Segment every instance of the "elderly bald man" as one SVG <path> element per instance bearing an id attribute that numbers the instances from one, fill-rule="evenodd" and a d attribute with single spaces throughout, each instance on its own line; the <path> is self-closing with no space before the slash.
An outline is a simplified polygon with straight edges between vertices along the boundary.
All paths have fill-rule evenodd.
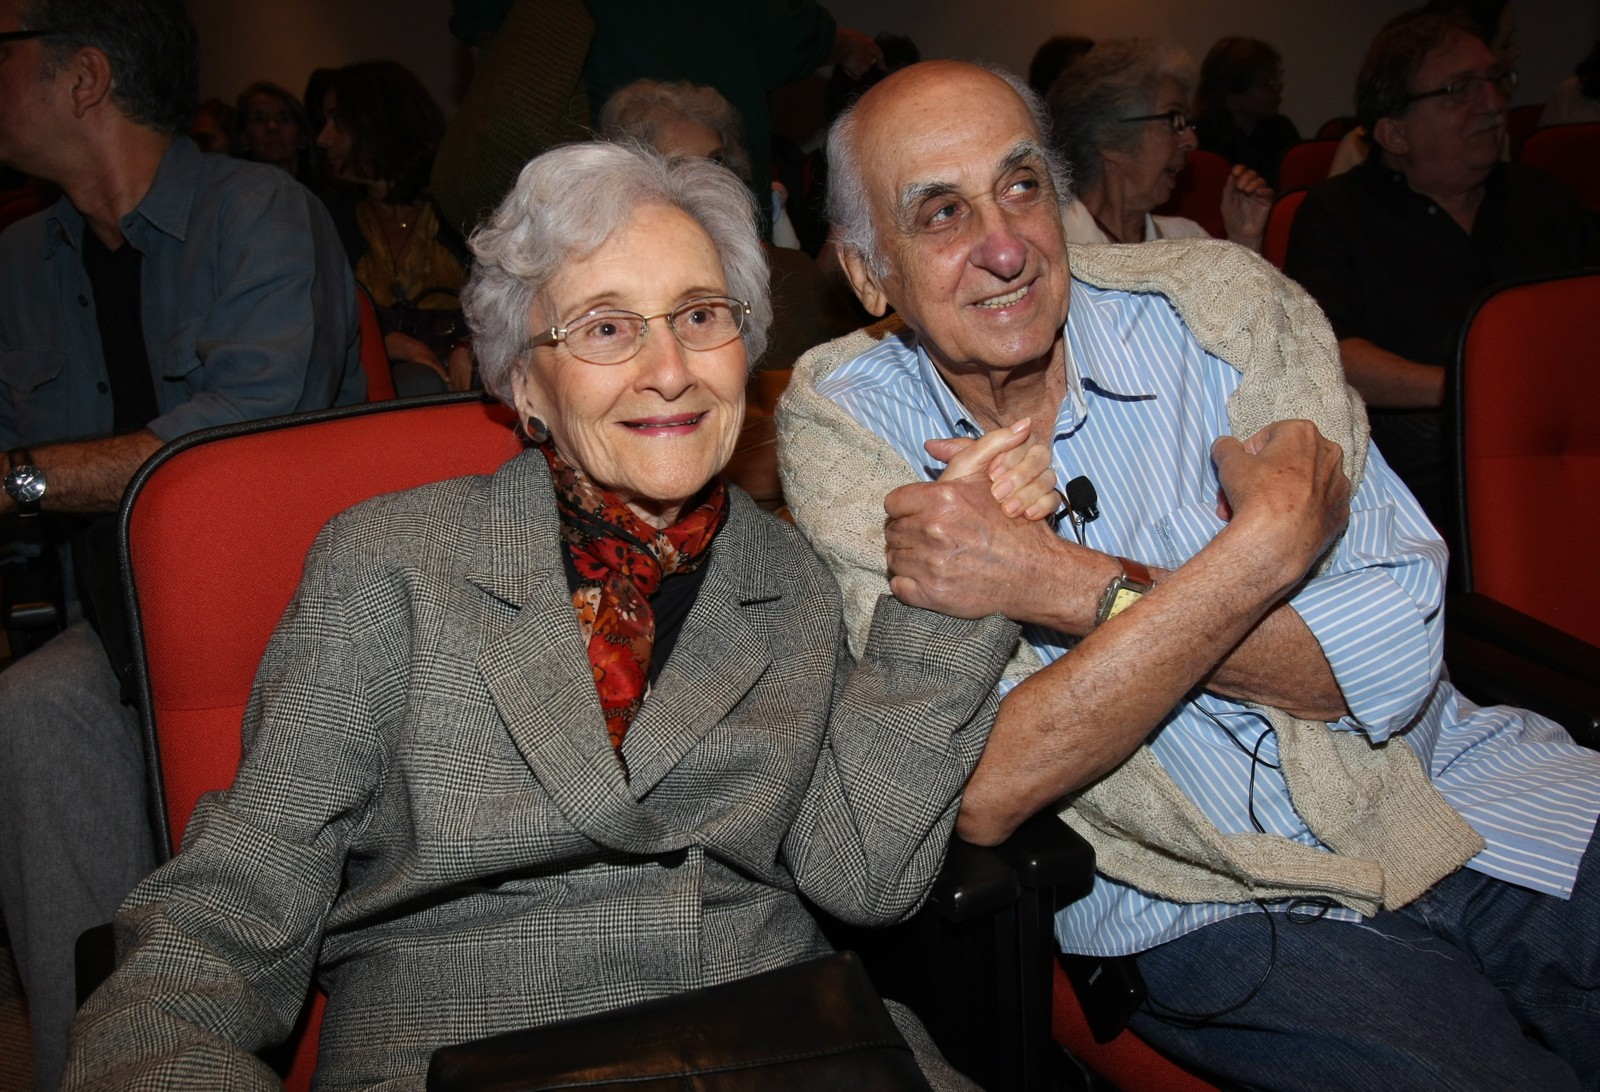
<path id="1" fill-rule="evenodd" d="M 1150 992 L 1130 1026 L 1187 1067 L 1254 1087 L 1416 1086 L 1554 1088 L 1598 1081 L 1596 863 L 1586 860 L 1600 803 L 1600 757 L 1577 748 L 1557 725 L 1513 709 L 1478 710 L 1439 677 L 1443 546 L 1412 497 L 1367 443 L 1364 411 L 1343 382 L 1332 332 L 1307 295 L 1243 249 L 1210 240 L 1067 249 L 1060 218 L 1072 198 L 1036 98 L 1014 77 L 957 62 L 908 67 L 877 86 L 830 132 L 831 208 L 846 274 L 868 310 L 897 318 L 813 351 L 800 364 L 780 415 L 786 493 L 795 515 L 845 588 L 856 642 L 879 593 L 959 616 L 1003 614 L 1024 624 L 990 742 L 964 798 L 957 830 L 975 842 L 998 842 L 1030 814 L 1052 806 L 1094 843 L 1100 868 L 1092 895 L 1060 912 L 1057 931 L 1066 951 L 1104 958 L 1134 956 Z M 1059 479 L 1089 478 L 1098 491 L 1098 518 L 1080 509 L 1058 527 L 1011 518 L 980 482 L 941 465 L 965 443 L 995 428 L 1022 428 L 1048 447 Z"/>

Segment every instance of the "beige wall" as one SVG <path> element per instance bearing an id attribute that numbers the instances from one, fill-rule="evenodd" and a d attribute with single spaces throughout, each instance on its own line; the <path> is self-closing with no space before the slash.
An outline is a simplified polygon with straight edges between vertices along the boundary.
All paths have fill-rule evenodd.
<path id="1" fill-rule="evenodd" d="M 1306 131 L 1329 117 L 1350 112 L 1354 74 L 1367 43 L 1384 20 L 1411 4 L 1404 0 L 1116 0 L 836 0 L 829 6 L 842 21 L 870 32 L 886 30 L 913 36 L 927 56 L 974 56 L 1023 71 L 1037 43 L 1054 34 L 1072 32 L 1098 37 L 1138 34 L 1172 37 L 1199 57 L 1220 35 L 1244 34 L 1272 41 L 1286 57 L 1285 111 Z M 390 56 L 414 68 L 450 112 L 456 51 L 446 29 L 450 0 L 189 0 L 202 40 L 202 95 L 229 98 L 252 79 L 269 78 L 299 91 L 312 68 Z M 1600 0 L 1517 0 L 1523 81 L 1515 101 L 1542 102 L 1600 33 Z"/>

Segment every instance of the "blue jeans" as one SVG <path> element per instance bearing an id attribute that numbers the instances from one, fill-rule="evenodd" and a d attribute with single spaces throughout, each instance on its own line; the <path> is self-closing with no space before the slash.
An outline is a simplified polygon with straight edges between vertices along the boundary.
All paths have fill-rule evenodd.
<path id="1" fill-rule="evenodd" d="M 1538 894 L 1463 868 L 1411 905 L 1361 922 L 1298 922 L 1275 912 L 1276 952 L 1272 952 L 1266 914 L 1247 914 L 1218 923 L 1142 954 L 1137 960 L 1152 999 L 1129 1023 L 1140 1037 L 1186 1067 L 1225 1086 L 1306 1090 L 1355 1088 L 1489 1090 L 1600 1089 L 1600 860 L 1592 837 L 1571 900 Z M 1197 1014 L 1225 1009 L 1243 999 L 1266 975 L 1264 984 L 1249 1002 L 1197 1029 L 1154 1015 L 1164 1006 Z"/>

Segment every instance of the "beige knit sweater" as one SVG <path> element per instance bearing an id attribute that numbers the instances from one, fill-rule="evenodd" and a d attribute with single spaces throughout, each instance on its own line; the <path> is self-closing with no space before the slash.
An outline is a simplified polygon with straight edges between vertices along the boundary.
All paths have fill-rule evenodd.
<path id="1" fill-rule="evenodd" d="M 1399 740 L 1374 746 L 1362 735 L 1266 708 L 1278 737 L 1280 761 L 1295 809 L 1331 854 L 1272 834 L 1222 834 L 1179 789 L 1145 745 L 1112 773 L 1062 800 L 1061 817 L 1094 845 L 1100 872 L 1155 896 L 1179 902 L 1229 902 L 1324 895 L 1365 914 L 1405 905 L 1480 851 L 1484 842 L 1439 795 L 1411 749 Z M 1367 446 L 1367 418 L 1357 395 L 1345 384 L 1331 329 L 1310 296 L 1257 256 L 1239 247 L 1210 240 L 1175 240 L 1131 246 L 1081 246 L 1068 249 L 1073 276 L 1093 286 L 1167 296 L 1203 348 L 1236 367 L 1244 378 L 1227 405 L 1234 434 L 1243 439 L 1273 421 L 1305 417 L 1341 446 L 1352 488 L 1360 482 Z M 821 378 L 905 327 L 892 319 L 819 347 L 802 357 L 778 409 L 781 474 L 790 509 L 842 586 L 852 647 L 861 648 L 877 597 L 886 593 L 882 498 L 890 490 L 917 477 L 901 456 L 814 389 Z M 1022 678 L 1042 665 L 1032 647 L 1020 642 L 1007 677 Z"/>

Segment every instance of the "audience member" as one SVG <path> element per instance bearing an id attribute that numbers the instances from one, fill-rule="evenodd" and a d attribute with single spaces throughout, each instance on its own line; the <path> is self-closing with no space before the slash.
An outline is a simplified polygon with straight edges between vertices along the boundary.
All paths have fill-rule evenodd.
<path id="1" fill-rule="evenodd" d="M 1515 42 L 1516 20 L 1514 5 L 1508 0 L 1430 0 L 1420 8 L 1404 10 L 1384 24 L 1384 31 L 1417 16 L 1442 15 L 1463 20 L 1473 32 L 1487 43 L 1502 66 L 1512 70 L 1521 51 Z M 1368 130 L 1359 123 L 1343 135 L 1330 165 L 1329 176 L 1339 175 L 1366 161 L 1371 149 Z M 1502 159 L 1511 160 L 1508 140 L 1502 150 Z"/>
<path id="2" fill-rule="evenodd" d="M 219 99 L 213 98 L 200 103 L 188 128 L 188 136 L 202 152 L 214 154 L 231 154 L 233 149 L 231 130 L 235 110 Z"/>
<path id="3" fill-rule="evenodd" d="M 741 139 L 739 112 L 714 88 L 697 86 L 687 81 L 666 82 L 642 79 L 620 88 L 605 102 L 599 113 L 599 135 L 606 140 L 632 139 L 651 147 L 662 154 L 708 158 L 725 165 L 747 183 L 752 181 L 751 161 Z M 768 206 L 772 220 L 774 245 L 789 249 L 800 248 L 793 227 L 784 210 L 783 186 L 773 181 Z"/>
<path id="4" fill-rule="evenodd" d="M 1283 61 L 1277 50 L 1265 41 L 1243 37 L 1224 37 L 1214 44 L 1202 63 L 1196 99 L 1195 126 L 1201 148 L 1216 152 L 1233 164 L 1243 164 L 1277 187 L 1279 165 L 1285 151 L 1301 139 L 1296 125 L 1280 112 L 1283 89 Z"/>
<path id="5" fill-rule="evenodd" d="M 1357 111 L 1376 148 L 1366 163 L 1313 189 L 1298 211 L 1284 269 L 1315 296 L 1332 322 L 1348 378 L 1372 410 L 1373 435 L 1385 457 L 1438 523 L 1447 520 L 1441 408 L 1462 325 L 1478 293 L 1497 280 L 1578 268 L 1595 256 L 1586 219 L 1574 196 L 1542 172 L 1499 161 L 1505 141 L 1507 98 L 1515 78 L 1466 22 L 1451 16 L 1421 16 L 1400 22 L 1377 35 L 1357 78 Z"/>
<path id="6" fill-rule="evenodd" d="M 1096 45 L 1093 39 L 1076 35 L 1063 35 L 1049 38 L 1037 49 L 1030 63 L 1028 75 L 1028 83 L 1041 97 L 1046 96 L 1062 73 L 1088 53 Z"/>
<path id="7" fill-rule="evenodd" d="M 180 0 L 1 0 L 0 161 L 61 186 L 63 198 L 0 235 L 0 448 L 9 451 L 0 515 L 53 521 L 55 538 L 72 546 L 84 610 L 99 626 L 80 621 L 0 674 L 0 901 L 30 1012 L 37 1086 L 56 1088 L 75 1002 L 72 947 L 81 930 L 108 921 L 127 892 L 155 863 L 145 801 L 145 764 L 137 717 L 120 699 L 126 640 L 110 525 L 125 486 L 135 469 L 166 441 L 198 428 L 362 399 L 354 292 L 332 224 L 317 199 L 280 172 L 224 156 L 202 155 L 184 133 L 195 112 L 198 62 L 195 32 Z"/>
<path id="8" fill-rule="evenodd" d="M 1444 547 L 1411 497 L 1367 443 L 1360 406 L 1342 383 L 1331 336 L 1312 299 L 1261 261 L 1214 241 L 1071 249 L 1063 241 L 1064 166 L 1053 161 L 1025 86 L 971 66 L 938 61 L 901 71 L 867 94 L 830 134 L 835 222 L 852 280 L 869 309 L 898 319 L 816 350 L 800 363 L 780 409 L 786 487 L 795 516 L 841 581 L 848 629 L 858 642 L 887 597 L 963 617 L 1007 616 L 1025 625 L 990 738 L 963 798 L 957 831 L 974 842 L 997 843 L 1030 814 L 1068 799 L 1067 819 L 1096 846 L 1095 889 L 1057 917 L 1067 950 L 1101 959 L 1134 954 L 1149 995 L 1130 1020 L 1139 1037 L 1223 1087 L 1340 1091 L 1358 1087 L 1571 1090 L 1600 1083 L 1596 966 L 1600 966 L 1599 754 L 1576 746 L 1557 724 L 1510 708 L 1478 709 L 1440 677 Z M 1099 492 L 1098 518 L 1059 530 L 1006 517 L 986 486 L 940 470 L 938 437 L 987 437 L 1023 422 L 1051 447 L 1058 479 L 1089 476 Z"/>
<path id="9" fill-rule="evenodd" d="M 316 140 L 326 157 L 328 174 L 338 185 L 328 203 L 356 278 L 376 304 L 398 393 L 401 397 L 443 392 L 461 368 L 451 368 L 451 356 L 467 354 L 459 293 L 466 280 L 467 255 L 462 240 L 438 212 L 427 190 L 433 159 L 444 130 L 443 115 L 430 93 L 410 70 L 393 61 L 369 61 L 340 68 L 331 75 L 321 103 L 325 122 Z"/>
<path id="10" fill-rule="evenodd" d="M 465 296 L 489 390 L 515 409 L 537 444 L 492 475 L 449 480 L 359 506 L 332 520 L 307 559 L 305 579 L 266 653 L 246 718 L 244 758 L 235 785 L 198 803 L 180 854 L 136 890 L 117 919 L 126 958 L 79 1015 L 66 1087 L 164 1087 L 179 1074 L 216 1073 L 216 1084 L 275 1086 L 275 1075 L 252 1053 L 288 1034 L 314 978 L 328 990 L 316 1079 L 324 1088 L 420 1088 L 434 1048 L 719 983 L 827 954 L 812 906 L 858 923 L 888 923 L 914 910 L 940 867 L 962 785 L 977 759 L 996 705 L 991 694 L 1016 627 L 1000 618 L 958 622 L 887 601 L 858 666 L 842 645 L 838 591 L 802 539 L 718 478 L 738 427 L 748 359 L 761 354 L 769 312 L 753 203 L 734 174 L 695 159 L 664 160 L 641 148 L 598 143 L 556 148 L 533 161 L 473 243 L 477 263 Z M 1034 501 L 1053 484 L 1008 434 L 966 456 Z M 936 1088 L 974 1088 L 946 1065 L 908 1009 L 891 1008 Z"/>
<path id="11" fill-rule="evenodd" d="M 258 81 L 245 88 L 238 96 L 234 113 L 234 147 L 243 158 L 279 167 L 315 191 L 318 187 L 312 141 L 315 135 L 302 105 L 291 92 L 272 82 Z"/>
<path id="12" fill-rule="evenodd" d="M 1562 81 L 1550 98 L 1538 121 L 1540 126 L 1600 121 L 1600 40 L 1574 69 L 1574 75 Z"/>
<path id="13" fill-rule="evenodd" d="M 1055 147 L 1071 162 L 1077 195 L 1064 214 L 1069 243 L 1131 243 L 1163 238 L 1208 237 L 1204 227 L 1186 218 L 1152 215 L 1172 194 L 1188 153 L 1198 145 L 1187 112 L 1194 65 L 1186 53 L 1167 43 L 1143 39 L 1103 40 L 1061 76 L 1049 94 Z M 1236 165 L 1223 190 L 1220 207 L 1228 239 L 1259 252 L 1273 197 L 1272 189 L 1252 169 Z"/>

